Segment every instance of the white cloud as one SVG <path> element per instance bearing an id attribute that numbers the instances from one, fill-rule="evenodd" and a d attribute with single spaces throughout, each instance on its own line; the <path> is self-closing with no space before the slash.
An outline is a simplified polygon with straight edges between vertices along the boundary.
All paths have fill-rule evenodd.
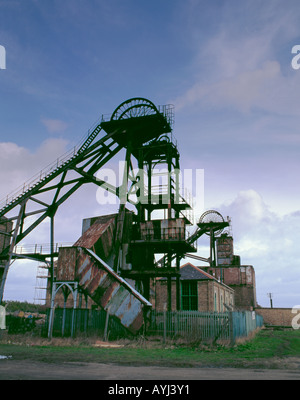
<path id="1" fill-rule="evenodd" d="M 298 245 L 300 238 L 299 226 L 300 224 L 300 212 L 291 213 L 284 216 L 279 216 L 275 213 L 271 211 L 259 194 L 253 190 L 241 191 L 231 203 L 219 206 L 219 211 L 225 216 L 229 215 L 232 220 L 232 228 L 233 232 L 235 253 L 241 257 L 241 263 L 253 265 L 256 273 L 256 282 L 258 298 L 258 303 L 262 305 L 268 305 L 267 292 L 273 292 L 277 302 L 276 307 L 292 307 L 299 296 L 300 272 L 299 268 Z"/>
<path id="2" fill-rule="evenodd" d="M 300 115 L 297 98 L 297 94 L 300 89 L 300 72 L 292 69 L 291 64 L 292 56 L 291 51 L 293 44 L 297 44 L 299 11 L 291 7 L 284 7 L 281 2 L 269 4 L 261 4 L 259 8 L 259 16 L 253 1 L 247 1 L 236 7 L 236 13 L 244 13 L 241 19 L 235 19 L 232 10 L 232 5 L 224 6 L 219 16 L 220 22 L 215 33 L 205 41 L 201 41 L 201 28 L 194 23 L 194 36 L 199 40 L 194 42 L 195 50 L 195 60 L 193 66 L 194 78 L 190 78 L 190 85 L 174 102 L 177 110 L 195 105 L 204 109 L 208 108 L 216 110 L 229 108 L 244 113 L 257 109 L 263 110 L 281 115 Z M 200 11 L 193 9 L 194 14 Z"/>
<path id="3" fill-rule="evenodd" d="M 55 119 L 42 119 L 41 121 L 47 129 L 49 133 L 56 133 L 63 132 L 67 129 L 68 125 L 67 123 L 61 120 Z"/>
<path id="4" fill-rule="evenodd" d="M 30 180 L 35 173 L 37 174 L 43 169 L 56 160 L 60 156 L 66 152 L 67 140 L 51 138 L 42 143 L 40 147 L 36 151 L 32 152 L 25 148 L 11 142 L 4 142 L 0 143 L 0 152 L 1 156 L 0 161 L 0 179 L 1 183 L 0 190 L 0 199 L 5 198 L 9 193 L 18 189 L 22 190 L 22 185 L 26 182 Z"/>
<path id="5" fill-rule="evenodd" d="M 240 69 L 237 74 L 229 78 L 224 79 L 208 84 L 201 82 L 197 82 L 181 96 L 175 100 L 176 109 L 196 105 L 207 108 L 221 109 L 226 109 L 231 108 L 240 112 L 245 113 L 258 109 L 281 115 L 299 116 L 300 112 L 297 101 L 297 94 L 300 89 L 300 80 L 296 70 L 291 75 L 283 76 L 279 62 L 275 60 L 270 60 L 253 70 L 246 70 Z"/>

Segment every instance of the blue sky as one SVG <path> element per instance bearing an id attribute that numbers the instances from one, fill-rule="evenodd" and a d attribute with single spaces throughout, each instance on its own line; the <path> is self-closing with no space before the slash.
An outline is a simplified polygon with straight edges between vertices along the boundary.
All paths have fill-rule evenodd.
<path id="1" fill-rule="evenodd" d="M 78 142 L 101 114 L 111 113 L 123 100 L 139 96 L 148 98 L 156 104 L 175 104 L 175 133 L 181 155 L 181 168 L 205 169 L 205 209 L 214 208 L 231 217 L 236 251 L 243 263 L 253 265 L 256 270 L 258 302 L 262 305 L 269 305 L 268 292 L 274 292 L 274 306 L 291 307 L 299 303 L 300 272 L 297 252 L 300 218 L 299 152 L 300 148 L 299 117 L 300 70 L 291 68 L 292 47 L 300 43 L 299 17 L 300 11 L 299 2 L 291 0 L 259 0 L 229 1 L 168 0 L 147 2 L 143 0 L 63 0 L 0 0 L 0 44 L 6 48 L 6 70 L 0 70 L 1 115 L 0 124 L 0 158 L 1 198 Z M 58 240 L 69 242 L 80 235 L 81 219 L 102 211 L 95 204 L 95 188 L 89 188 L 87 192 L 81 191 L 72 202 L 72 213 L 61 212 L 61 229 L 57 231 Z M 30 299 L 34 290 L 36 266 L 17 267 L 16 262 L 11 268 L 6 291 L 7 299 L 17 295 Z M 90 205 L 84 212 L 82 204 Z"/>

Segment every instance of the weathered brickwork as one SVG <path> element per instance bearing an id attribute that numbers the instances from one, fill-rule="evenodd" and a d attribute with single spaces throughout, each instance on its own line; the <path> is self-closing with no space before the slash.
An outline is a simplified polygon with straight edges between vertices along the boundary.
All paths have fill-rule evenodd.
<path id="1" fill-rule="evenodd" d="M 233 305 L 234 307 L 234 291 L 231 289 L 212 279 L 213 280 L 197 281 L 198 303 L 198 311 L 216 311 L 221 312 L 226 310 L 224 303 L 228 306 Z M 156 310 L 161 311 L 166 307 L 168 299 L 167 298 L 167 282 L 164 280 L 157 280 L 155 290 L 155 295 L 150 300 Z M 176 311 L 176 282 L 172 280 L 172 311 Z"/>
<path id="2" fill-rule="evenodd" d="M 296 313 L 292 313 L 292 309 L 290 308 L 256 308 L 255 310 L 257 314 L 261 315 L 263 317 L 265 326 L 266 325 L 279 326 L 284 326 L 291 327 L 292 325 L 292 320 L 296 317 Z"/>

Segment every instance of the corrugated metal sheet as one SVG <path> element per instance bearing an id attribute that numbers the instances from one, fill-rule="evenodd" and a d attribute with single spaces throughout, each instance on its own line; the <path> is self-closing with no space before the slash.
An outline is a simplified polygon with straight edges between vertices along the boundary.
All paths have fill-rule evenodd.
<path id="1" fill-rule="evenodd" d="M 74 246 L 78 246 L 87 248 L 88 249 L 92 249 L 96 253 L 100 255 L 100 257 L 106 260 L 109 256 L 112 250 L 114 242 L 114 233 L 115 227 L 116 215 L 114 215 L 105 218 L 101 217 L 95 219 L 92 224 L 74 244 Z"/>
<path id="2" fill-rule="evenodd" d="M 59 250 L 59 256 L 57 261 L 56 278 L 57 281 L 74 281 L 75 279 L 75 272 L 76 264 L 77 252 L 76 248 L 70 247 L 61 247 Z"/>
<path id="3" fill-rule="evenodd" d="M 142 327 L 144 320 L 144 311 L 152 307 L 151 303 L 148 301 L 126 281 L 113 271 L 113 269 L 91 250 L 79 247 L 68 247 L 61 248 L 57 268 L 57 281 L 78 281 L 81 289 L 87 294 L 100 306 L 120 321 L 123 326 L 133 333 L 138 332 Z"/>
<path id="4" fill-rule="evenodd" d="M 76 251 L 76 265 L 75 280 L 79 281 L 79 286 L 98 304 L 121 322 L 121 324 L 133 333 L 138 332 L 142 327 L 144 319 L 144 310 L 152 307 L 151 303 L 147 300 L 122 278 L 117 274 L 99 257 L 91 250 L 78 247 L 76 248 L 65 248 L 69 250 L 73 261 L 73 252 Z M 67 250 L 64 254 L 65 260 L 67 257 Z"/>

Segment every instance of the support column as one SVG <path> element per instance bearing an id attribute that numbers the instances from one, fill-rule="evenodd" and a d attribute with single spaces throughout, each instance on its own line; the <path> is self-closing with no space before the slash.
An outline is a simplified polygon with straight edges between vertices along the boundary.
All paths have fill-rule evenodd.
<path id="1" fill-rule="evenodd" d="M 180 279 L 180 275 L 178 276 L 176 276 L 176 308 L 178 312 L 181 308 L 181 294 Z M 176 259 L 176 272 L 179 273 L 180 273 L 180 258 L 177 254 Z"/>
<path id="2" fill-rule="evenodd" d="M 51 215 L 50 218 L 50 253 L 51 251 L 50 260 L 50 269 L 51 289 L 52 287 L 55 279 L 54 274 L 54 259 L 53 255 L 54 251 L 54 215 Z"/>
<path id="3" fill-rule="evenodd" d="M 73 338 L 75 334 L 76 318 L 75 310 L 77 309 L 77 303 L 78 287 L 78 283 L 76 282 L 74 282 L 74 286 L 73 295 L 74 303 L 72 317 L 71 338 L 72 336 Z"/>
<path id="4" fill-rule="evenodd" d="M 172 281 L 170 276 L 168 276 L 167 279 L 167 298 L 168 302 L 167 305 L 167 309 L 168 311 L 172 311 Z"/>
<path id="5" fill-rule="evenodd" d="M 52 338 L 53 325 L 55 308 L 54 304 L 56 293 L 56 288 L 54 283 L 52 286 L 51 296 L 50 309 L 50 311 L 48 325 L 48 338 Z"/>
<path id="6" fill-rule="evenodd" d="M 17 242 L 18 232 L 22 222 L 25 209 L 26 201 L 23 201 L 20 205 L 20 209 L 15 228 L 14 229 L 8 252 L 8 258 L 2 273 L 0 285 L 0 304 L 2 303 L 4 294 L 4 289 L 6 281 L 9 268 L 11 264 L 12 256 L 14 248 Z"/>
<path id="7" fill-rule="evenodd" d="M 177 311 L 180 311 L 181 307 L 181 303 L 180 288 L 180 277 L 177 276 L 176 279 L 176 307 Z"/>

